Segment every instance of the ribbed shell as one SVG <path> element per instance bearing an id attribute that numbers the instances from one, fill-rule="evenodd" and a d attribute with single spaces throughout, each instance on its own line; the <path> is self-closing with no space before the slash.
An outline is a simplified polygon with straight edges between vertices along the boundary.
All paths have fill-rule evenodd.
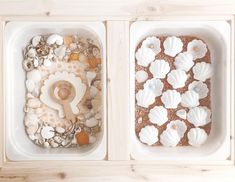
<path id="1" fill-rule="evenodd" d="M 148 37 L 142 42 L 142 46 L 140 47 L 146 47 L 152 49 L 155 54 L 159 54 L 157 53 L 161 52 L 160 41 L 159 39 L 153 36 L 149 37 Z"/>
<path id="2" fill-rule="evenodd" d="M 207 95 L 209 91 L 209 90 L 206 84 L 200 81 L 193 81 L 190 85 L 189 83 L 188 90 L 192 90 L 199 94 L 199 98 L 201 99 L 207 97 Z"/>
<path id="3" fill-rule="evenodd" d="M 192 39 L 192 41 L 188 43 L 187 48 L 187 52 L 191 53 L 193 57 L 194 60 L 200 58 L 204 57 L 207 51 L 207 47 L 205 43 L 203 41 L 194 39 L 193 41 Z"/>
<path id="4" fill-rule="evenodd" d="M 167 37 L 163 44 L 164 48 L 164 52 L 167 56 L 168 55 L 172 57 L 175 57 L 176 55 L 177 54 L 183 50 L 183 43 L 180 38 L 174 37 L 176 36 L 170 36 L 172 37 Z"/>
<path id="5" fill-rule="evenodd" d="M 153 61 L 154 61 L 155 57 L 155 54 L 152 49 L 144 47 L 142 47 L 138 49 L 135 55 L 137 62 L 137 64 L 144 67 L 148 67 L 149 64 Z"/>
<path id="6" fill-rule="evenodd" d="M 166 109 L 167 108 L 177 108 L 178 105 L 181 101 L 181 97 L 180 93 L 175 90 L 168 90 L 164 92 L 161 97 L 161 100 L 164 104 Z"/>
<path id="7" fill-rule="evenodd" d="M 160 126 L 167 122 L 168 120 L 168 116 L 167 116 L 168 114 L 166 109 L 162 106 L 155 106 L 155 107 L 151 109 L 148 115 L 150 122 L 154 123 L 152 124 L 158 124 L 156 125 Z"/>
<path id="8" fill-rule="evenodd" d="M 177 69 L 179 69 L 183 70 L 187 72 L 191 69 L 194 64 L 192 55 L 191 54 L 187 52 L 182 52 L 184 53 L 179 53 L 175 58 L 174 64 Z"/>
<path id="9" fill-rule="evenodd" d="M 208 137 L 207 133 L 202 129 L 198 128 L 191 128 L 187 135 L 189 144 L 193 146 L 198 147 L 202 145 L 204 143 L 205 143 Z"/>
<path id="10" fill-rule="evenodd" d="M 188 91 L 187 91 L 181 95 L 182 100 L 181 101 L 181 105 L 185 107 L 189 107 L 189 108 L 198 106 L 200 104 L 199 101 L 199 94 L 192 90 Z"/>
<path id="11" fill-rule="evenodd" d="M 158 129 L 153 126 L 144 126 L 146 127 L 142 128 L 139 134 L 139 138 L 141 142 L 147 144 L 147 145 L 151 145 L 155 144 L 158 140 Z"/>
<path id="12" fill-rule="evenodd" d="M 198 106 L 200 107 L 197 107 L 190 109 L 187 115 L 187 118 L 189 122 L 193 124 L 193 125 L 197 127 L 206 125 L 206 124 L 210 122 L 210 114 L 209 109 L 208 109 L 205 107 Z"/>
<path id="13" fill-rule="evenodd" d="M 185 86 L 185 83 L 187 79 L 187 75 L 186 75 L 185 71 L 177 69 L 178 70 L 173 70 L 167 75 L 167 79 L 168 83 L 170 83 L 174 89 L 180 88 Z"/>
<path id="14" fill-rule="evenodd" d="M 149 69 L 152 74 L 154 78 L 160 78 L 162 79 L 166 77 L 166 75 L 170 70 L 170 68 L 169 63 L 164 60 L 154 60 L 156 61 L 152 62 Z"/>
<path id="15" fill-rule="evenodd" d="M 153 92 L 148 89 L 143 89 L 145 90 L 139 90 L 137 94 L 136 95 L 137 105 L 142 107 L 147 108 L 149 107 L 149 105 L 153 104 L 155 100 L 155 96 Z"/>
<path id="16" fill-rule="evenodd" d="M 170 147 L 174 147 L 178 144 L 180 140 L 180 136 L 179 136 L 177 131 L 174 129 L 166 129 L 160 136 L 160 142 L 161 142 L 163 146 Z"/>
<path id="17" fill-rule="evenodd" d="M 182 138 L 184 135 L 187 129 L 187 127 L 185 123 L 183 121 L 179 120 L 175 120 L 171 121 L 168 125 L 167 123 L 167 129 L 175 129 L 178 133 L 178 135 Z"/>
<path id="18" fill-rule="evenodd" d="M 147 89 L 152 91 L 156 97 L 161 95 L 162 93 L 163 88 L 164 86 L 161 80 L 160 79 L 152 78 L 154 79 L 147 80 L 145 84 L 144 85 L 144 89 Z"/>
<path id="19" fill-rule="evenodd" d="M 213 69 L 211 64 L 203 62 L 199 62 L 201 63 L 197 63 L 193 68 L 194 78 L 197 80 L 205 82 L 203 81 L 205 81 L 213 75 Z"/>

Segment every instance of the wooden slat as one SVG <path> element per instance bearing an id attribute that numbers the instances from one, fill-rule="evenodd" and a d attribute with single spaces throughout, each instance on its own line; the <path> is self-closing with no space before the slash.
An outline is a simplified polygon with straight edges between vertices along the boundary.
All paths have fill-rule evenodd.
<path id="1" fill-rule="evenodd" d="M 111 21 L 107 23 L 107 46 L 108 80 L 108 160 L 129 160 L 129 142 L 130 138 L 129 135 L 130 131 L 129 106 L 129 22 L 125 21 Z"/>

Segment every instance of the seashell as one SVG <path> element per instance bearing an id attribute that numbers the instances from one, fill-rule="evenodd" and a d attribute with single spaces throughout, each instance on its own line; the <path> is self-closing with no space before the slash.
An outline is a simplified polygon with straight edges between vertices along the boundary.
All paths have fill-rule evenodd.
<path id="1" fill-rule="evenodd" d="M 153 61 L 154 61 L 155 57 L 155 54 L 152 49 L 144 47 L 142 47 L 138 49 L 135 55 L 137 62 L 137 64 L 144 67 L 148 67 L 149 64 Z"/>
<path id="2" fill-rule="evenodd" d="M 179 53 L 175 58 L 174 64 L 177 69 L 183 70 L 187 72 L 191 69 L 194 64 L 192 55 L 191 54 L 187 52 L 182 52 L 184 53 Z"/>
<path id="3" fill-rule="evenodd" d="M 27 134 L 29 135 L 33 135 L 37 132 L 38 128 L 38 124 L 34 124 L 36 125 L 29 125 L 26 129 Z"/>
<path id="4" fill-rule="evenodd" d="M 37 68 L 39 65 L 39 60 L 36 58 L 34 58 L 33 63 L 35 68 Z"/>
<path id="5" fill-rule="evenodd" d="M 167 123 L 167 129 L 172 129 L 176 130 L 178 134 L 180 137 L 181 138 L 183 137 L 187 129 L 187 127 L 185 123 L 183 121 L 179 120 L 175 120 L 171 121 L 168 125 Z"/>
<path id="6" fill-rule="evenodd" d="M 151 145 L 155 144 L 158 140 L 158 129 L 153 126 L 145 126 L 144 129 L 143 127 L 139 133 L 139 138 L 141 142 L 147 144 L 147 145 Z"/>
<path id="7" fill-rule="evenodd" d="M 188 43 L 187 48 L 187 53 L 188 51 L 191 55 L 192 54 L 194 60 L 197 59 L 201 58 L 205 56 L 207 51 L 207 47 L 205 43 L 203 41 L 194 39 L 193 41 L 192 39 L 192 41 Z"/>
<path id="8" fill-rule="evenodd" d="M 171 57 L 175 57 L 176 55 L 177 54 L 183 50 L 183 43 L 180 38 L 174 37 L 176 36 L 170 36 L 172 37 L 167 37 L 163 43 L 164 51 L 165 54 L 171 56 Z"/>
<path id="9" fill-rule="evenodd" d="M 28 57 L 35 58 L 37 53 L 36 54 L 36 50 L 33 48 L 32 48 L 28 50 L 27 55 Z"/>
<path id="10" fill-rule="evenodd" d="M 198 92 L 199 98 L 200 99 L 207 97 L 207 95 L 209 91 L 209 90 L 206 84 L 200 81 L 193 81 L 190 85 L 189 83 L 188 90 L 192 90 L 196 92 L 197 94 Z"/>
<path id="11" fill-rule="evenodd" d="M 195 147 L 199 147 L 200 146 L 204 143 L 206 142 L 208 136 L 206 132 L 203 129 L 199 128 L 191 128 L 188 133 L 187 135 L 189 144 Z"/>
<path id="12" fill-rule="evenodd" d="M 34 98 L 35 98 L 31 93 L 27 93 L 26 97 L 27 99 Z"/>
<path id="13" fill-rule="evenodd" d="M 182 109 L 181 109 L 177 111 L 176 110 L 176 115 L 182 119 L 186 119 L 187 118 L 187 114 L 186 110 Z"/>
<path id="14" fill-rule="evenodd" d="M 76 43 L 72 43 L 69 45 L 69 49 L 72 51 L 76 49 L 77 48 L 77 44 Z"/>
<path id="15" fill-rule="evenodd" d="M 23 67 L 25 71 L 30 71 L 34 69 L 34 64 L 32 59 L 25 59 L 23 62 Z"/>
<path id="16" fill-rule="evenodd" d="M 38 36 L 34 36 L 32 40 L 32 45 L 35 47 L 38 45 L 41 40 L 41 36 L 37 35 Z"/>
<path id="17" fill-rule="evenodd" d="M 28 107 L 36 109 L 34 108 L 38 108 L 41 107 L 41 103 L 39 99 L 35 98 L 31 98 L 33 99 L 28 99 L 27 104 Z"/>
<path id="18" fill-rule="evenodd" d="M 53 139 L 56 141 L 54 142 L 61 143 L 62 143 L 63 139 L 59 136 L 55 136 Z"/>
<path id="19" fill-rule="evenodd" d="M 44 59 L 43 64 L 45 67 L 51 67 L 52 63 L 50 59 Z"/>
<path id="20" fill-rule="evenodd" d="M 33 92 L 33 91 L 35 88 L 35 82 L 34 82 L 31 80 L 26 80 L 25 85 L 26 83 L 26 87 L 28 91 L 29 92 Z"/>
<path id="21" fill-rule="evenodd" d="M 187 79 L 187 76 L 185 71 L 177 69 L 178 70 L 173 70 L 167 75 L 167 79 L 168 83 L 170 83 L 174 89 L 180 88 L 185 86 L 185 83 Z"/>
<path id="22" fill-rule="evenodd" d="M 169 108 L 167 109 L 173 108 L 177 108 L 178 105 L 181 101 L 181 97 L 180 93 L 175 90 L 168 90 L 164 92 L 163 93 L 161 97 L 161 100 L 165 106 L 165 108 Z"/>
<path id="23" fill-rule="evenodd" d="M 78 144 L 81 145 L 85 145 L 89 144 L 89 135 L 84 131 L 82 131 L 77 133 L 76 132 L 75 136 Z"/>
<path id="24" fill-rule="evenodd" d="M 66 47 L 65 46 L 61 46 L 57 48 L 54 50 L 55 55 L 61 58 L 65 56 L 66 51 Z"/>
<path id="25" fill-rule="evenodd" d="M 138 83 L 141 83 L 146 81 L 148 77 L 148 73 L 146 71 L 140 70 L 138 72 L 137 70 L 135 77 Z"/>
<path id="26" fill-rule="evenodd" d="M 149 68 L 149 69 L 152 74 L 154 78 L 163 78 L 161 79 L 165 78 L 166 74 L 170 71 L 170 68 L 169 63 L 164 60 L 154 60 L 156 61 L 152 62 Z"/>
<path id="27" fill-rule="evenodd" d="M 187 120 L 191 123 L 195 125 L 193 126 L 200 127 L 198 126 L 203 126 L 210 122 L 210 113 L 209 109 L 208 109 L 205 107 L 196 107 L 191 109 L 190 109 L 187 115 Z"/>
<path id="28" fill-rule="evenodd" d="M 151 123 L 156 124 L 159 126 L 160 126 L 167 122 L 168 120 L 168 114 L 166 109 L 162 106 L 155 106 L 155 107 L 151 109 L 148 115 L 149 119 Z"/>
<path id="29" fill-rule="evenodd" d="M 137 105 L 142 107 L 146 108 L 150 107 L 148 106 L 152 104 L 155 102 L 155 96 L 153 92 L 148 89 L 143 89 L 145 90 L 139 90 L 137 94 L 136 95 Z"/>
<path id="30" fill-rule="evenodd" d="M 63 37 L 57 34 L 54 34 L 50 35 L 47 39 L 47 41 L 46 41 L 48 45 L 51 45 L 56 43 L 58 45 L 62 45 L 63 43 Z"/>
<path id="31" fill-rule="evenodd" d="M 93 98 L 96 96 L 99 91 L 96 87 L 92 86 L 90 88 L 90 97 Z"/>
<path id="32" fill-rule="evenodd" d="M 32 134 L 33 135 L 28 135 L 29 138 L 33 141 L 37 139 L 37 137 L 36 136 Z"/>
<path id="33" fill-rule="evenodd" d="M 92 82 L 96 77 L 96 72 L 92 71 L 88 71 L 86 74 L 86 78 L 88 83 L 89 88 L 90 87 Z"/>
<path id="34" fill-rule="evenodd" d="M 158 79 L 152 78 L 154 79 L 147 80 L 147 81 L 144 85 L 144 90 L 149 90 L 153 92 L 155 96 L 156 97 L 161 95 L 162 93 L 163 88 L 164 86 L 161 80 L 159 79 Z"/>
<path id="35" fill-rule="evenodd" d="M 93 127 L 97 125 L 98 125 L 98 120 L 93 117 L 85 121 L 85 125 L 88 127 Z"/>
<path id="36" fill-rule="evenodd" d="M 56 131 L 61 134 L 63 134 L 65 131 L 65 129 L 61 127 L 56 127 Z"/>
<path id="37" fill-rule="evenodd" d="M 199 62 L 201 63 L 197 63 L 193 68 L 194 78 L 197 80 L 205 82 L 203 81 L 205 81 L 212 76 L 213 72 L 213 68 L 212 68 L 211 64 L 203 62 Z"/>
<path id="38" fill-rule="evenodd" d="M 49 148 L 50 146 L 49 142 L 45 142 L 43 146 L 46 148 Z"/>
<path id="39" fill-rule="evenodd" d="M 49 126 L 44 126 L 41 131 L 41 136 L 45 139 L 49 139 L 53 137 L 54 137 L 54 128 Z"/>
<path id="40" fill-rule="evenodd" d="M 70 54 L 69 57 L 69 61 L 79 61 L 79 53 L 75 52 L 74 52 Z"/>
<path id="41" fill-rule="evenodd" d="M 156 55 L 161 52 L 160 41 L 159 39 L 153 36 L 151 37 L 147 37 L 142 43 L 141 47 L 149 48 L 152 49 L 152 50 L 155 54 Z"/>
<path id="42" fill-rule="evenodd" d="M 51 142 L 50 140 L 50 143 L 51 147 L 55 148 L 59 147 L 59 144 L 52 140 Z"/>
<path id="43" fill-rule="evenodd" d="M 89 135 L 89 143 L 91 144 L 95 143 L 97 139 L 96 138 L 95 136 L 91 135 Z"/>
<path id="44" fill-rule="evenodd" d="M 96 68 L 100 63 L 101 65 L 101 58 L 97 58 L 93 57 L 88 59 L 88 63 L 91 68 Z M 81 58 L 80 59 L 81 61 Z M 83 59 L 84 59 L 84 58 L 83 57 Z M 85 59 L 86 59 L 86 58 L 85 57 Z"/>
<path id="45" fill-rule="evenodd" d="M 40 71 L 35 69 L 34 70 L 27 72 L 27 78 L 28 80 L 32 80 L 34 82 L 39 82 L 41 80 L 42 76 Z"/>
<path id="46" fill-rule="evenodd" d="M 179 142 L 181 138 L 180 137 L 177 131 L 177 130 L 169 128 L 165 129 L 167 130 L 164 130 L 160 136 L 160 142 L 161 142 L 163 146 L 170 147 L 175 147 Z"/>
<path id="47" fill-rule="evenodd" d="M 187 91 L 181 95 L 181 105 L 184 107 L 195 107 L 199 105 L 199 96 L 195 91 L 191 90 L 189 91 Z"/>

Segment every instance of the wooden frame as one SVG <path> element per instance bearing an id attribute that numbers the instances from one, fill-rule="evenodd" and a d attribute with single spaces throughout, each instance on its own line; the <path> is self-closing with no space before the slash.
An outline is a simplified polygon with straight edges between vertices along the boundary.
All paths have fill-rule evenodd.
<path id="1" fill-rule="evenodd" d="M 195 181 L 201 180 L 205 178 L 209 181 L 233 181 L 235 178 L 235 163 L 234 138 L 235 134 L 234 125 L 234 112 L 231 113 L 231 157 L 227 161 L 221 162 L 214 161 L 209 163 L 201 161 L 193 165 L 186 161 L 179 163 L 168 161 L 163 162 L 153 161 L 135 161 L 130 158 L 130 142 L 128 138 L 129 132 L 129 89 L 129 27 L 132 21 L 142 20 L 225 20 L 231 23 L 231 70 L 232 68 L 231 77 L 233 81 L 231 84 L 231 107 L 234 111 L 234 63 L 235 19 L 235 2 L 231 1 L 218 1 L 205 4 L 202 0 L 190 2 L 182 1 L 176 4 L 174 0 L 167 2 L 138 0 L 134 1 L 114 0 L 108 4 L 107 0 L 92 2 L 87 0 L 72 1 L 72 5 L 68 7 L 66 0 L 62 0 L 57 4 L 52 0 L 47 2 L 40 0 L 35 3 L 28 0 L 11 0 L 7 2 L 0 0 L 0 57 L 1 61 L 0 68 L 0 88 L 2 88 L 3 72 L 2 68 L 3 34 L 5 22 L 10 21 L 93 21 L 105 21 L 107 30 L 107 75 L 108 121 L 108 146 L 107 159 L 100 161 L 34 161 L 16 162 L 7 160 L 5 155 L 4 140 L 4 128 L 3 107 L 1 107 L 0 114 L 1 119 L 0 126 L 0 181 L 56 181 L 60 179 L 66 181 L 102 181 L 106 180 L 119 181 L 184 181 L 193 179 Z M 0 101 L 3 102 L 2 89 L 0 89 Z M 113 36 L 119 41 L 114 41 Z M 67 7 L 70 9 L 65 9 L 62 7 Z M 95 12 L 93 7 L 97 7 Z M 117 50 L 122 50 L 122 54 Z M 122 97 L 117 97 L 117 95 L 122 95 Z M 120 136 L 120 129 L 122 133 Z"/>

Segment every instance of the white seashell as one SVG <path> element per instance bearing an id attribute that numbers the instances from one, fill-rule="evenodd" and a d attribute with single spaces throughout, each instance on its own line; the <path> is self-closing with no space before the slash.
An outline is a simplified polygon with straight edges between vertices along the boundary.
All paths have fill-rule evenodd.
<path id="1" fill-rule="evenodd" d="M 147 80 L 147 81 L 144 85 L 144 89 L 147 90 L 149 90 L 153 92 L 155 96 L 156 97 L 161 95 L 162 93 L 163 88 L 164 86 L 161 80 L 159 79 L 152 78 L 154 79 Z"/>
<path id="2" fill-rule="evenodd" d="M 51 67 L 52 63 L 50 59 L 44 59 L 43 64 L 45 67 Z"/>
<path id="3" fill-rule="evenodd" d="M 36 69 L 39 65 L 39 61 L 36 57 L 33 61 L 34 66 Z"/>
<path id="4" fill-rule="evenodd" d="M 92 144 L 96 142 L 96 137 L 91 135 L 89 135 L 89 143 Z"/>
<path id="5" fill-rule="evenodd" d="M 194 92 L 196 91 L 191 90 L 189 91 L 187 91 L 181 95 L 182 100 L 181 101 L 181 105 L 184 107 L 195 107 L 199 105 L 199 97 L 198 93 Z"/>
<path id="6" fill-rule="evenodd" d="M 24 122 L 27 127 L 34 125 L 36 125 L 37 126 L 39 122 L 39 119 L 37 115 L 33 113 L 28 113 L 25 115 Z"/>
<path id="7" fill-rule="evenodd" d="M 197 93 L 198 93 L 200 99 L 207 97 L 207 95 L 209 91 L 209 90 L 206 84 L 200 81 L 193 81 L 190 85 L 189 83 L 188 90 L 192 90 L 196 92 Z"/>
<path id="8" fill-rule="evenodd" d="M 49 142 L 45 142 L 43 146 L 46 148 L 49 148 L 50 146 Z"/>
<path id="9" fill-rule="evenodd" d="M 65 132 L 65 129 L 61 127 L 56 127 L 56 131 L 61 134 Z"/>
<path id="10" fill-rule="evenodd" d="M 59 144 L 52 140 L 50 143 L 51 147 L 56 148 L 60 145 Z"/>
<path id="11" fill-rule="evenodd" d="M 36 133 L 38 129 L 38 124 L 34 125 L 31 125 L 26 128 L 26 131 L 28 135 L 32 135 Z"/>
<path id="12" fill-rule="evenodd" d="M 179 53 L 175 58 L 174 64 L 177 69 L 180 69 L 186 71 L 186 72 L 189 71 L 194 64 L 192 55 L 191 54 L 187 52 L 182 52 L 184 53 Z"/>
<path id="13" fill-rule="evenodd" d="M 187 53 L 188 51 L 191 55 L 192 54 L 194 60 L 200 58 L 204 57 L 207 51 L 207 47 L 205 43 L 203 41 L 194 39 L 193 41 L 192 39 L 192 41 L 188 43 L 187 48 Z"/>
<path id="14" fill-rule="evenodd" d="M 45 139 L 49 139 L 53 137 L 54 137 L 54 128 L 49 126 L 46 126 L 42 128 L 41 132 L 41 136 Z"/>
<path id="15" fill-rule="evenodd" d="M 137 105 L 142 107 L 147 108 L 149 107 L 149 105 L 153 104 L 155 100 L 155 96 L 153 92 L 147 89 L 143 89 L 145 90 L 139 90 L 137 94 L 136 95 Z"/>
<path id="16" fill-rule="evenodd" d="M 55 136 L 53 139 L 58 143 L 62 143 L 63 139 L 59 136 Z"/>
<path id="17" fill-rule="evenodd" d="M 147 145 L 151 145 L 155 144 L 158 140 L 158 129 L 153 126 L 144 126 L 146 127 L 142 128 L 139 134 L 139 138 L 141 142 L 147 144 Z"/>
<path id="18" fill-rule="evenodd" d="M 92 86 L 90 88 L 90 97 L 93 98 L 97 95 L 99 91 L 96 87 Z"/>
<path id="19" fill-rule="evenodd" d="M 175 90 L 168 90 L 164 92 L 163 93 L 161 97 L 161 100 L 165 106 L 165 108 L 177 108 L 178 105 L 181 101 L 181 97 L 180 93 Z"/>
<path id="20" fill-rule="evenodd" d="M 88 127 L 96 127 L 94 126 L 98 125 L 98 120 L 93 117 L 89 119 L 88 118 L 85 122 L 85 125 Z"/>
<path id="21" fill-rule="evenodd" d="M 35 58 L 37 53 L 36 54 L 36 50 L 33 48 L 32 48 L 28 50 L 27 55 L 28 56 L 32 58 Z"/>
<path id="22" fill-rule="evenodd" d="M 38 35 L 38 36 L 33 37 L 32 41 L 32 45 L 35 47 L 38 45 L 41 39 L 41 36 Z"/>
<path id="23" fill-rule="evenodd" d="M 168 117 L 167 110 L 162 106 L 155 106 L 155 107 L 151 109 L 148 115 L 149 119 L 151 123 L 156 124 L 159 126 L 160 126 L 167 122 L 168 121 Z"/>
<path id="24" fill-rule="evenodd" d="M 26 87 L 28 91 L 29 92 L 33 92 L 33 91 L 35 88 L 35 82 L 34 82 L 31 80 L 26 80 L 26 84 L 25 82 L 26 86 Z"/>
<path id="25" fill-rule="evenodd" d="M 141 66 L 146 67 L 153 61 L 154 61 L 155 57 L 155 54 L 152 49 L 144 47 L 142 47 L 138 49 L 135 55 L 137 62 L 137 64 Z"/>
<path id="26" fill-rule="evenodd" d="M 210 113 L 209 109 L 208 109 L 205 107 L 196 107 L 191 109 L 190 109 L 187 115 L 187 120 L 191 123 L 195 125 L 193 126 L 200 127 L 198 126 L 203 126 L 210 122 Z"/>
<path id="27" fill-rule="evenodd" d="M 177 131 L 179 136 L 182 138 L 184 135 L 187 129 L 187 127 L 185 123 L 183 121 L 179 120 L 175 120 L 171 121 L 168 125 L 167 123 L 167 129 L 173 129 Z"/>
<path id="28" fill-rule="evenodd" d="M 27 78 L 28 80 L 32 80 L 34 82 L 39 82 L 41 80 L 42 76 L 40 71 L 35 69 L 34 70 L 27 72 Z"/>
<path id="29" fill-rule="evenodd" d="M 148 75 L 146 71 L 140 70 L 138 72 L 137 70 L 135 77 L 138 83 L 141 83 L 146 81 L 148 77 Z"/>
<path id="30" fill-rule="evenodd" d="M 164 53 L 167 55 L 172 56 L 170 57 L 175 57 L 176 55 L 177 54 L 183 50 L 183 43 L 180 38 L 174 37 L 176 36 L 170 36 L 172 37 L 167 37 L 164 42 L 163 45 L 164 49 Z"/>
<path id="31" fill-rule="evenodd" d="M 174 89 L 180 88 L 185 86 L 185 83 L 187 79 L 187 76 L 185 71 L 177 69 L 178 70 L 173 70 L 167 75 L 167 79 L 168 83 L 170 83 Z"/>
<path id="32" fill-rule="evenodd" d="M 193 146 L 198 147 L 202 145 L 206 141 L 208 136 L 206 132 L 203 129 L 199 128 L 191 128 L 187 135 L 189 144 Z"/>
<path id="33" fill-rule="evenodd" d="M 57 34 L 53 34 L 48 37 L 46 43 L 47 41 L 47 44 L 51 45 L 56 43 L 58 45 L 62 45 L 63 43 L 63 37 Z"/>
<path id="34" fill-rule="evenodd" d="M 201 63 L 197 63 L 193 68 L 194 78 L 197 80 L 205 82 L 203 81 L 205 81 L 213 75 L 213 69 L 211 64 L 203 62 L 199 62 Z"/>
<path id="35" fill-rule="evenodd" d="M 160 51 L 161 53 L 160 41 L 159 39 L 153 36 L 151 37 L 147 37 L 142 43 L 141 47 L 144 47 L 152 49 L 155 54 L 155 55 L 159 53 Z"/>
<path id="36" fill-rule="evenodd" d="M 150 72 L 152 73 L 154 78 L 163 78 L 161 79 L 165 78 L 166 74 L 170 71 L 170 68 L 169 63 L 164 60 L 154 60 L 156 61 L 152 62 L 149 68 Z"/>
<path id="37" fill-rule="evenodd" d="M 176 115 L 182 119 L 186 119 L 187 118 L 187 114 L 186 110 L 182 109 L 181 109 L 177 111 L 176 110 Z"/>
<path id="38" fill-rule="evenodd" d="M 92 71 L 88 71 L 86 74 L 86 78 L 88 83 L 88 86 L 91 86 L 91 82 L 95 79 L 96 75 L 96 72 Z"/>
<path id="39" fill-rule="evenodd" d="M 39 139 L 34 135 L 28 135 L 29 138 L 33 141 L 37 139 Z"/>
<path id="40" fill-rule="evenodd" d="M 27 104 L 28 107 L 31 108 L 37 108 L 41 107 L 41 103 L 39 99 L 35 98 L 31 98 L 33 99 L 28 99 Z"/>
<path id="41" fill-rule="evenodd" d="M 160 136 L 160 142 L 164 145 L 162 146 L 171 147 L 175 147 L 179 142 L 181 138 L 180 137 L 178 133 L 175 129 L 167 128 L 169 129 L 164 130 Z"/>
<path id="42" fill-rule="evenodd" d="M 57 48 L 54 50 L 55 55 L 62 58 L 63 57 L 65 56 L 66 51 L 66 47 L 65 46 L 61 46 Z"/>

